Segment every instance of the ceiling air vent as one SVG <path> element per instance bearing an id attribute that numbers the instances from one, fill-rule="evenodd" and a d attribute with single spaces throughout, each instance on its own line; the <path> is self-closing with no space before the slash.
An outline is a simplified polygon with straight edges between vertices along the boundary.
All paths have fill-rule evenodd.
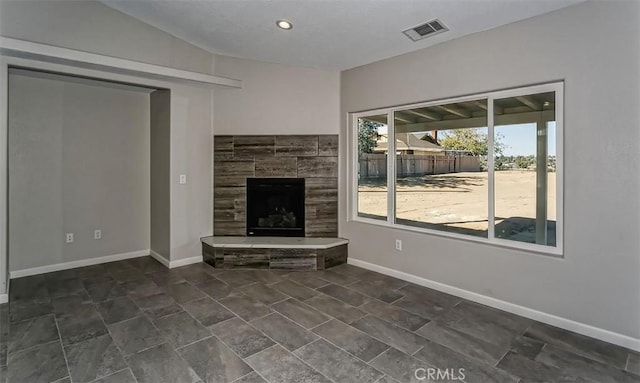
<path id="1" fill-rule="evenodd" d="M 437 19 L 435 19 L 428 22 L 412 28 L 403 31 L 404 34 L 414 41 L 417 41 L 427 37 L 429 37 L 449 30 L 442 22 Z"/>

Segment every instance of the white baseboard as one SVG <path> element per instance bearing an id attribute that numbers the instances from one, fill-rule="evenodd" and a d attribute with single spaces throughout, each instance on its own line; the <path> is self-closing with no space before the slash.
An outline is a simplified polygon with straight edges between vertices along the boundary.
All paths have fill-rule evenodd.
<path id="1" fill-rule="evenodd" d="M 0 304 L 7 303 L 8 301 L 8 294 L 0 294 Z"/>
<path id="2" fill-rule="evenodd" d="M 170 261 L 169 268 L 174 268 L 188 265 L 202 262 L 203 258 L 200 254 L 200 256 L 191 257 L 174 261 Z"/>
<path id="3" fill-rule="evenodd" d="M 165 267 L 170 268 L 170 263 L 166 258 L 155 251 L 154 250 L 150 250 L 149 252 L 151 256 L 152 257 L 159 262 L 165 266 Z"/>
<path id="4" fill-rule="evenodd" d="M 146 256 L 150 255 L 150 249 L 136 251 L 87 259 L 62 263 L 21 270 L 11 271 L 10 274 L 10 279 L 12 279 L 29 276 L 64 270 L 81 267 L 116 261 Z"/>
<path id="5" fill-rule="evenodd" d="M 171 269 L 192 264 L 199 263 L 203 261 L 203 257 L 199 256 L 191 257 L 174 261 L 170 261 L 158 253 L 150 249 L 150 255 L 155 259 L 161 263 L 166 267 Z"/>
<path id="6" fill-rule="evenodd" d="M 472 301 L 535 320 L 541 322 L 614 344 L 631 349 L 636 351 L 640 351 L 640 339 L 634 338 L 621 334 L 543 312 L 483 295 L 400 271 L 353 258 L 348 258 L 348 263 L 359 267 L 377 272 L 394 277 L 426 287 L 460 297 Z"/>

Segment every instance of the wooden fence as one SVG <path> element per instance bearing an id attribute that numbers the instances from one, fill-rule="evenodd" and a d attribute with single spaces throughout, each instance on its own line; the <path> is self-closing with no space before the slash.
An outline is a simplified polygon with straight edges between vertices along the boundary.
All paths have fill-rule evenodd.
<path id="1" fill-rule="evenodd" d="M 481 171 L 480 162 L 478 157 L 470 156 L 444 156 L 422 155 L 396 155 L 396 171 L 398 176 L 418 176 L 432 174 L 442 174 L 460 172 L 477 172 Z M 386 177 L 387 173 L 387 165 L 386 154 L 360 154 L 359 163 L 360 178 L 365 178 Z"/>

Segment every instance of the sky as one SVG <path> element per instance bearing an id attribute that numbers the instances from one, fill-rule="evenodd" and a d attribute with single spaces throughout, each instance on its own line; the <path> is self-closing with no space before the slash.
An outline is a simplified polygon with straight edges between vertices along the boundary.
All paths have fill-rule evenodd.
<path id="1" fill-rule="evenodd" d="M 495 133 L 502 136 L 501 142 L 505 144 L 505 148 L 503 152 L 504 156 L 515 156 L 519 155 L 526 156 L 536 154 L 536 124 L 530 123 L 531 124 L 504 125 L 495 127 Z M 555 122 L 550 122 L 548 133 L 548 155 L 555 155 L 556 147 L 556 129 Z M 383 126 L 377 131 L 382 134 L 387 134 L 387 126 Z"/>

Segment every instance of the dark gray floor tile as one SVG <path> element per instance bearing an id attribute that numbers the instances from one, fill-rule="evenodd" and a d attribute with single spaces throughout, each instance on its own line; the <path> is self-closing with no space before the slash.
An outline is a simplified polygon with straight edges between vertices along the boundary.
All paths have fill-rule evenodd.
<path id="1" fill-rule="evenodd" d="M 306 304 L 325 314 L 327 314 L 346 323 L 350 323 L 366 315 L 366 313 L 359 309 L 340 301 L 325 295 L 319 295 L 303 302 Z"/>
<path id="2" fill-rule="evenodd" d="M 364 304 L 367 300 L 363 295 L 355 291 L 345 287 L 339 285 L 333 284 L 328 285 L 317 289 L 317 290 L 332 297 L 351 305 L 356 307 Z"/>
<path id="3" fill-rule="evenodd" d="M 63 296 L 76 294 L 80 292 L 84 292 L 84 289 L 79 279 L 75 277 L 74 278 L 62 279 L 52 278 L 47 281 L 47 287 L 50 298 L 54 298 Z"/>
<path id="4" fill-rule="evenodd" d="M 157 319 L 167 315 L 173 314 L 182 311 L 182 307 L 178 305 L 174 299 L 165 293 L 161 293 L 146 297 L 135 299 L 135 303 L 148 315 L 153 319 Z"/>
<path id="5" fill-rule="evenodd" d="M 251 372 L 253 370 L 225 345 L 215 337 L 211 337 L 190 345 L 179 350 L 179 353 L 197 374 L 204 383 L 224 383 L 231 382 Z"/>
<path id="6" fill-rule="evenodd" d="M 7 362 L 7 357 L 8 351 L 7 342 L 0 342 L 0 367 L 5 366 L 6 366 Z M 0 383 L 2 383 L 2 381 L 0 378 Z"/>
<path id="7" fill-rule="evenodd" d="M 134 375 L 139 383 L 177 382 L 184 383 L 194 383 L 199 381 L 199 377 L 191 367 L 167 344 L 163 344 L 131 355 L 126 357 L 128 363 Z"/>
<path id="8" fill-rule="evenodd" d="M 313 329 L 312 331 L 332 343 L 361 359 L 368 362 L 389 348 L 389 346 L 361 331 L 338 320 L 334 319 Z"/>
<path id="9" fill-rule="evenodd" d="M 369 273 L 374 273 L 372 271 L 351 265 L 352 264 L 342 264 L 331 268 L 329 270 L 342 274 L 349 275 L 356 277 L 360 277 Z"/>
<path id="10" fill-rule="evenodd" d="M 416 332 L 430 340 L 445 346 L 450 349 L 483 363 L 494 365 L 509 349 L 510 345 L 496 345 L 470 335 L 448 327 L 435 322 L 430 322 Z"/>
<path id="11" fill-rule="evenodd" d="M 235 381 L 233 382 L 236 383 L 266 383 L 266 382 L 259 374 L 255 372 L 252 372 Z"/>
<path id="12" fill-rule="evenodd" d="M 406 296 L 392 303 L 393 305 L 420 316 L 430 320 L 436 318 L 444 312 L 449 307 L 444 307 L 434 303 L 427 300 L 422 300 L 421 298 L 413 296 Z"/>
<path id="13" fill-rule="evenodd" d="M 275 343 L 262 333 L 239 318 L 234 318 L 209 327 L 212 332 L 242 358 L 248 357 L 273 345 Z"/>
<path id="14" fill-rule="evenodd" d="M 531 324 L 531 320 L 512 314 L 486 306 L 467 301 L 464 301 L 443 313 L 438 319 L 439 322 L 455 329 L 492 343 L 503 345 L 507 345 L 511 343 L 515 337 L 522 334 Z"/>
<path id="15" fill-rule="evenodd" d="M 66 347 L 65 352 L 71 377 L 74 382 L 89 382 L 110 375 L 127 367 L 125 361 L 116 345 L 109 334 L 107 334 L 89 340 Z"/>
<path id="16" fill-rule="evenodd" d="M 357 382 L 376 382 L 383 374 L 352 355 L 320 339 L 301 348 L 293 353 L 308 364 L 327 377 L 338 383 L 342 382 L 346 383 Z"/>
<path id="17" fill-rule="evenodd" d="M 270 285 L 284 280 L 285 279 L 272 270 L 243 270 L 242 272 L 246 278 L 256 281 L 265 285 Z"/>
<path id="18" fill-rule="evenodd" d="M 413 355 L 416 358 L 425 362 L 430 366 L 443 370 L 461 371 L 462 368 L 465 377 L 465 381 L 476 383 L 517 383 L 519 378 L 496 368 L 490 365 L 477 362 L 465 356 L 434 342 L 428 342 L 425 346 Z"/>
<path id="19" fill-rule="evenodd" d="M 585 382 L 585 380 L 576 376 L 569 376 L 565 374 L 559 369 L 528 358 L 522 355 L 509 352 L 498 363 L 497 367 L 515 376 L 520 377 L 529 382 L 547 382 L 551 383 L 560 382 Z"/>
<path id="20" fill-rule="evenodd" d="M 207 327 L 226 320 L 233 318 L 235 315 L 218 303 L 208 297 L 204 297 L 184 304 L 183 307 L 186 311 L 201 323 Z"/>
<path id="21" fill-rule="evenodd" d="M 126 291 L 124 287 L 110 277 L 104 277 L 98 279 L 94 278 L 84 279 L 82 282 L 89 295 L 94 302 L 98 302 L 126 295 Z"/>
<path id="22" fill-rule="evenodd" d="M 42 275 L 33 276 L 11 279 L 9 294 L 9 301 L 13 304 L 19 301 L 25 301 L 48 302 L 50 298 L 48 294 L 47 284 L 47 278 Z"/>
<path id="23" fill-rule="evenodd" d="M 165 287 L 166 293 L 175 299 L 179 303 L 183 303 L 198 299 L 205 297 L 204 293 L 198 289 L 192 286 L 186 282 L 181 282 L 176 284 L 172 284 Z"/>
<path id="24" fill-rule="evenodd" d="M 193 284 L 198 284 L 204 282 L 208 280 L 212 280 L 214 275 L 218 273 L 214 268 L 205 263 L 199 263 L 181 267 L 174 270 L 182 275 L 185 280 Z"/>
<path id="25" fill-rule="evenodd" d="M 134 267 L 130 262 L 130 260 L 119 260 L 121 261 L 117 261 L 105 263 L 103 265 L 106 271 L 109 273 L 121 271 L 134 268 Z"/>
<path id="26" fill-rule="evenodd" d="M 392 378 L 387 375 L 385 375 L 379 380 L 375 383 L 399 383 L 397 380 Z"/>
<path id="27" fill-rule="evenodd" d="M 249 296 L 266 305 L 270 305 L 288 298 L 288 297 L 280 292 L 265 285 L 261 283 L 257 283 L 249 285 L 239 288 L 245 295 Z"/>
<path id="28" fill-rule="evenodd" d="M 356 282 L 360 278 L 349 275 L 342 274 L 335 271 L 329 269 L 324 271 L 316 271 L 316 277 L 320 278 L 334 284 L 343 285 L 347 285 Z"/>
<path id="29" fill-rule="evenodd" d="M 97 264 L 99 265 L 94 265 L 82 267 L 77 269 L 77 277 L 82 280 L 95 278 L 96 279 L 104 278 L 107 274 L 106 270 L 102 264 Z"/>
<path id="30" fill-rule="evenodd" d="M 207 295 L 212 298 L 218 300 L 226 297 L 233 292 L 233 288 L 227 284 L 217 279 L 213 279 L 196 285 L 196 287 L 202 291 Z"/>
<path id="31" fill-rule="evenodd" d="M 528 358 L 533 359 L 539 354 L 543 347 L 544 347 L 545 343 L 525 336 L 520 336 L 515 338 L 511 344 L 510 351 L 524 356 Z"/>
<path id="32" fill-rule="evenodd" d="M 329 379 L 317 372 L 280 346 L 275 345 L 252 356 L 245 360 L 248 364 L 270 382 L 294 382 L 317 383 L 331 383 Z"/>
<path id="33" fill-rule="evenodd" d="M 412 354 L 421 348 L 427 341 L 427 340 L 416 334 L 399 327 L 390 324 L 374 316 L 369 315 L 351 324 L 352 326 L 389 345 L 409 354 Z"/>
<path id="34" fill-rule="evenodd" d="M 411 283 L 397 290 L 401 293 L 405 294 L 405 296 L 425 301 L 443 308 L 449 308 L 464 300 L 458 297 L 425 287 Z"/>
<path id="35" fill-rule="evenodd" d="M 185 281 L 184 277 L 174 269 L 166 269 L 146 274 L 146 276 L 159 286 L 165 286 Z"/>
<path id="36" fill-rule="evenodd" d="M 53 342 L 31 348 L 8 356 L 8 367 L 7 376 L 8 382 L 15 383 L 47 383 L 56 381 L 68 376 L 68 372 L 63 352 L 62 347 L 58 340 Z"/>
<path id="37" fill-rule="evenodd" d="M 370 281 L 364 280 L 349 285 L 349 289 L 350 288 L 363 294 L 380 300 L 384 302 L 389 303 L 396 301 L 404 296 L 404 294 L 389 288 L 385 282 L 381 281 Z"/>
<path id="38" fill-rule="evenodd" d="M 81 294 L 74 295 L 70 295 L 53 299 L 52 304 L 54 313 L 58 319 L 65 317 L 75 317 L 79 313 L 83 312 L 93 307 L 91 300 L 87 295 Z"/>
<path id="39" fill-rule="evenodd" d="M 388 322 L 411 331 L 415 331 L 425 325 L 429 320 L 392 305 L 391 305 L 377 301 L 370 301 L 359 307 L 364 311 Z"/>
<path id="40" fill-rule="evenodd" d="M 216 274 L 215 278 L 220 280 L 227 284 L 232 288 L 236 288 L 255 283 L 252 279 L 247 278 L 245 274 L 244 274 L 239 270 L 235 271 L 226 271 Z"/>
<path id="41" fill-rule="evenodd" d="M 128 260 L 128 263 L 132 265 L 135 268 L 146 274 L 162 270 L 166 270 L 166 267 L 149 255 L 144 257 L 134 258 Z"/>
<path id="42" fill-rule="evenodd" d="M 133 374 L 129 368 L 126 369 L 100 379 L 91 383 L 138 383 L 133 375 Z"/>
<path id="43" fill-rule="evenodd" d="M 309 288 L 314 289 L 324 286 L 331 283 L 327 281 L 319 278 L 317 272 L 306 271 L 308 272 L 292 272 L 283 276 L 286 278 L 294 281 L 304 286 Z"/>
<path id="44" fill-rule="evenodd" d="M 317 291 L 307 288 L 302 285 L 291 280 L 284 280 L 269 286 L 291 297 L 302 301 L 313 297 L 319 294 Z"/>
<path id="45" fill-rule="evenodd" d="M 80 342 L 102 335 L 107 334 L 108 331 L 102 319 L 94 307 L 90 305 L 85 305 L 87 306 L 73 313 L 73 316 L 56 316 L 58 327 L 63 345 L 68 345 Z"/>
<path id="46" fill-rule="evenodd" d="M 16 322 L 49 314 L 53 313 L 53 306 L 48 302 L 44 302 L 21 300 L 23 301 L 10 301 L 10 310 L 9 317 L 11 322 Z"/>
<path id="47" fill-rule="evenodd" d="M 525 335 L 531 338 L 536 339 L 554 345 L 559 346 L 565 349 L 576 353 L 611 365 L 624 370 L 627 359 L 627 350 L 621 347 L 582 335 L 555 327 L 537 322 L 536 322 L 526 331 Z"/>
<path id="48" fill-rule="evenodd" d="M 536 360 L 546 365 L 558 368 L 567 375 L 581 377 L 599 382 L 609 381 L 616 382 L 638 382 L 638 376 L 634 375 L 610 365 L 605 364 L 583 356 L 573 353 L 552 345 L 546 345 L 536 359 Z"/>
<path id="49" fill-rule="evenodd" d="M 182 312 L 163 317 L 154 322 L 164 337 L 173 347 L 178 348 L 205 338 L 211 336 L 210 330 L 208 330 L 186 312 Z"/>
<path id="50" fill-rule="evenodd" d="M 112 278 L 119 283 L 131 281 L 139 278 L 143 274 L 140 270 L 131 268 L 133 269 L 128 269 L 109 273 L 110 277 Z"/>
<path id="51" fill-rule="evenodd" d="M 389 291 L 395 291 L 400 289 L 410 284 L 403 280 L 382 274 L 375 272 L 364 270 L 366 271 L 357 278 L 361 281 L 359 282 L 371 283 L 376 286 L 383 288 Z"/>
<path id="52" fill-rule="evenodd" d="M 138 316 L 142 313 L 129 297 L 124 296 L 96 304 L 97 309 L 106 324 L 112 324 Z"/>
<path id="53" fill-rule="evenodd" d="M 129 320 L 110 325 L 109 329 L 115 342 L 120 348 L 125 356 L 150 347 L 155 346 L 165 341 L 162 336 L 150 321 L 150 320 L 143 316 L 141 316 Z"/>
<path id="54" fill-rule="evenodd" d="M 331 319 L 330 317 L 312 307 L 301 302 L 295 299 L 289 299 L 287 300 L 273 305 L 272 308 L 305 328 L 309 329 L 327 321 Z"/>
<path id="55" fill-rule="evenodd" d="M 251 324 L 266 335 L 280 344 L 287 349 L 291 351 L 295 350 L 317 339 L 317 335 L 307 330 L 277 313 L 273 313 L 265 317 L 252 321 Z"/>
<path id="56" fill-rule="evenodd" d="M 121 283 L 121 285 L 125 290 L 127 295 L 135 299 L 137 299 L 149 296 L 158 294 L 164 292 L 162 288 L 161 288 L 150 279 L 145 276 L 138 277 L 139 278 Z"/>
<path id="57" fill-rule="evenodd" d="M 640 354 L 634 353 L 629 353 L 629 354 L 626 366 L 626 371 L 628 371 L 635 374 L 640 376 Z"/>
<path id="58" fill-rule="evenodd" d="M 23 350 L 27 348 L 46 343 L 59 339 L 58 331 L 53 314 L 40 317 L 34 318 L 20 322 L 14 323 L 9 326 L 9 339 L 7 345 L 7 353 L 14 353 Z"/>
<path id="59" fill-rule="evenodd" d="M 418 379 L 416 376 L 416 370 L 420 368 L 428 368 L 424 362 L 393 348 L 390 348 L 370 362 L 373 367 L 399 381 L 405 383 L 409 382 L 414 383 L 424 382 L 426 379 Z"/>
<path id="60" fill-rule="evenodd" d="M 234 293 L 218 301 L 235 314 L 247 321 L 250 321 L 269 314 L 271 311 L 267 306 L 252 298 L 240 293 Z"/>

